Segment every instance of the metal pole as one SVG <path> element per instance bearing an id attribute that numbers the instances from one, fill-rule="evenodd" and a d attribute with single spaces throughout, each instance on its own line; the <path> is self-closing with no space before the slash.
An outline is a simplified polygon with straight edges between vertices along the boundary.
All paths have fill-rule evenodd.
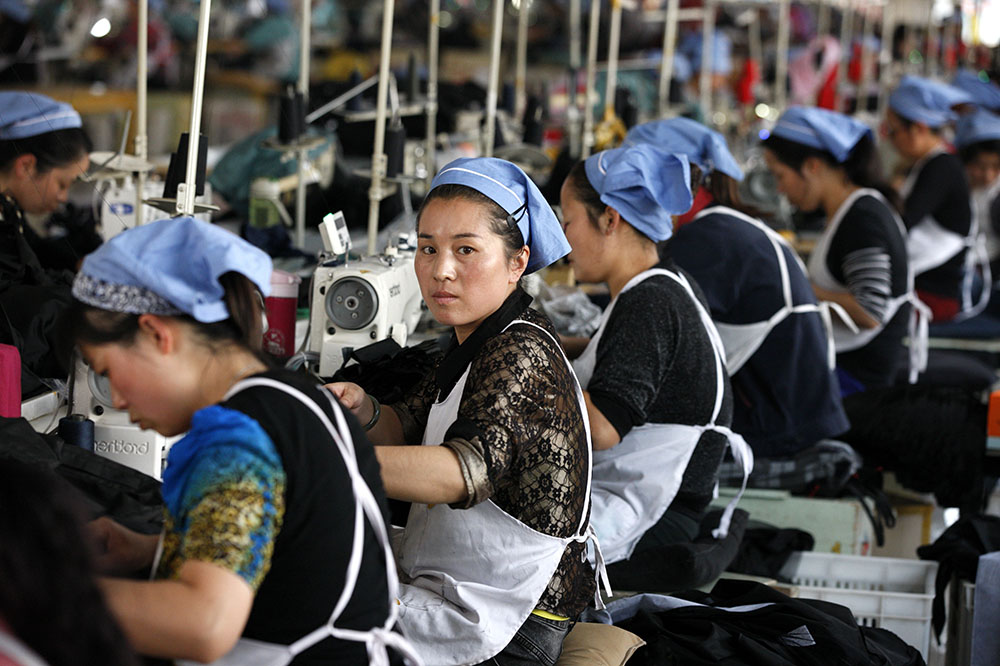
<path id="1" fill-rule="evenodd" d="M 882 37 L 880 56 L 880 77 L 877 110 L 877 115 L 879 119 L 883 118 L 887 107 L 889 91 L 892 84 L 892 72 L 893 62 L 892 41 L 890 37 L 895 31 L 895 10 L 894 3 L 890 0 L 884 4 L 882 19 Z"/>
<path id="2" fill-rule="evenodd" d="M 515 88 L 515 118 L 520 119 L 525 111 L 526 103 L 526 71 L 527 49 L 527 37 L 530 0 L 519 0 L 516 57 Z"/>
<path id="3" fill-rule="evenodd" d="M 578 158 L 581 150 L 581 120 L 580 101 L 577 91 L 577 79 L 581 64 L 581 0 L 570 0 L 569 9 L 569 58 L 570 66 L 568 92 L 569 103 L 567 112 L 568 142 L 569 155 L 573 158 Z"/>
<path id="4" fill-rule="evenodd" d="M 669 96 L 674 60 L 674 53 L 676 46 L 677 29 L 679 6 L 679 0 L 668 0 L 664 25 L 663 52 L 658 91 L 658 112 L 661 117 L 666 115 L 669 104 Z"/>
<path id="5" fill-rule="evenodd" d="M 699 101 L 705 124 L 709 125 L 711 121 L 712 89 L 711 81 L 713 65 L 713 42 L 716 7 L 716 0 L 705 0 L 702 27 L 701 64 L 699 79 Z"/>
<path id="6" fill-rule="evenodd" d="M 591 6 L 588 39 L 588 49 L 586 83 L 586 88 L 584 104 L 584 125 L 582 141 L 581 160 L 589 157 L 594 141 L 593 131 L 594 125 L 592 102 L 595 86 L 598 36 L 600 17 L 600 0 L 591 0 Z"/>
<path id="7" fill-rule="evenodd" d="M 383 189 L 386 172 L 387 159 L 384 150 L 386 115 L 386 106 L 388 93 L 393 17 L 393 0 L 384 0 L 383 7 L 381 54 L 378 86 L 373 155 L 372 154 L 371 184 L 369 192 L 370 207 L 369 212 L 367 254 L 374 255 L 376 251 L 380 203 L 384 195 Z"/>
<path id="8" fill-rule="evenodd" d="M 847 77 L 851 56 L 851 43 L 853 39 L 853 25 L 854 17 L 852 5 L 854 0 L 847 0 L 843 8 L 841 32 L 841 61 L 839 65 L 837 81 L 837 106 L 840 111 L 846 110 L 845 92 Z"/>
<path id="9" fill-rule="evenodd" d="M 194 71 L 191 117 L 189 132 L 188 150 L 185 180 L 178 185 L 175 213 L 180 216 L 193 215 L 197 183 L 197 172 L 201 117 L 207 56 L 207 47 L 211 0 L 202 0 L 200 6 L 196 48 L 196 59 Z"/>
<path id="10" fill-rule="evenodd" d="M 302 96 L 304 109 L 308 109 L 309 88 L 311 59 L 311 0 L 301 0 L 300 52 L 298 90 Z M 296 191 L 296 243 L 299 248 L 304 247 L 305 241 L 306 193 L 306 163 L 308 156 L 308 151 L 304 146 L 298 149 L 297 169 L 298 177 Z"/>
<path id="11" fill-rule="evenodd" d="M 426 104 L 426 162 L 427 166 L 426 185 L 428 189 L 436 171 L 436 126 L 438 75 L 440 4 L 440 0 L 430 0 L 428 46 L 428 82 Z"/>
<path id="12" fill-rule="evenodd" d="M 779 111 L 783 111 L 787 102 L 787 82 L 788 60 L 790 25 L 790 0 L 781 0 L 779 7 L 779 17 L 776 52 L 775 82 L 774 102 Z"/>
<path id="13" fill-rule="evenodd" d="M 148 68 L 148 0 L 138 0 L 137 30 L 137 107 L 136 111 L 137 119 L 134 146 L 136 157 L 144 163 L 148 159 L 147 130 L 147 90 Z M 146 174 L 144 169 L 139 169 L 136 180 L 136 197 L 134 225 L 139 227 L 144 221 L 144 196 L 146 180 Z"/>
<path id="14" fill-rule="evenodd" d="M 604 112 L 604 119 L 610 118 L 614 113 L 617 79 L 617 71 L 621 31 L 622 8 L 621 0 L 611 0 L 611 15 L 608 52 L 608 62 L 606 74 L 606 82 Z"/>
<path id="15" fill-rule="evenodd" d="M 817 26 L 816 35 L 821 36 L 827 35 L 830 31 L 830 19 L 831 9 L 829 1 L 821 0 L 817 0 L 818 10 Z"/>
<path id="16" fill-rule="evenodd" d="M 503 14 L 505 0 L 493 0 L 493 17 L 489 79 L 486 102 L 486 119 L 483 140 L 483 156 L 492 157 L 494 147 L 496 118 L 498 99 L 499 77 L 499 71 L 502 37 Z"/>
<path id="17" fill-rule="evenodd" d="M 861 47 L 861 72 L 859 78 L 856 107 L 856 112 L 867 109 L 868 92 L 871 82 L 872 57 L 873 53 L 869 47 L 874 35 L 874 20 L 872 16 L 873 7 L 869 4 L 864 11 Z M 882 39 L 883 44 L 892 42 L 891 35 Z"/>

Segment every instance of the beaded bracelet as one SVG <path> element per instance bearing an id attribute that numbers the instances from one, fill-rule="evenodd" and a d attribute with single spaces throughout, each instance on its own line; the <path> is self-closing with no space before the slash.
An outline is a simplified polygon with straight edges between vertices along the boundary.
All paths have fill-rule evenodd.
<path id="1" fill-rule="evenodd" d="M 365 393 L 372 403 L 373 413 L 368 423 L 363 426 L 364 431 L 368 431 L 376 425 L 380 417 L 381 411 L 381 406 L 378 400 L 370 394 Z"/>

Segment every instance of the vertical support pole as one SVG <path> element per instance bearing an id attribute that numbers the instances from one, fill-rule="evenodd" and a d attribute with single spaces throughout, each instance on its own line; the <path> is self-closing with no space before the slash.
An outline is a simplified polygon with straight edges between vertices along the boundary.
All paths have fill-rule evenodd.
<path id="1" fill-rule="evenodd" d="M 522 119 L 526 106 L 526 72 L 528 23 L 531 0 L 519 0 L 518 13 L 518 23 L 516 57 L 515 86 L 515 118 Z"/>
<path id="2" fill-rule="evenodd" d="M 679 6 L 679 0 L 667 0 L 667 4 L 664 25 L 663 47 L 658 92 L 658 113 L 661 118 L 666 115 L 669 104 L 669 95 L 674 63 L 674 54 L 676 47 Z"/>
<path id="3" fill-rule="evenodd" d="M 604 120 L 612 117 L 614 113 L 617 81 L 617 74 L 620 45 L 622 10 L 621 0 L 611 0 L 611 17 L 609 33 L 609 39 L 604 111 Z"/>
<path id="4" fill-rule="evenodd" d="M 383 186 L 386 175 L 387 158 L 384 152 L 385 129 L 387 112 L 386 108 L 390 73 L 390 61 L 394 4 L 392 0 L 384 0 L 383 7 L 381 54 L 378 85 L 375 130 L 369 196 L 370 203 L 368 225 L 367 252 L 370 256 L 376 253 L 376 246 L 380 204 L 384 194 Z"/>
<path id="5" fill-rule="evenodd" d="M 148 158 L 147 96 L 148 62 L 148 0 L 138 0 L 137 33 L 137 107 L 136 112 L 137 118 L 134 148 L 136 157 L 144 163 Z M 145 170 L 139 170 L 136 180 L 135 226 L 140 226 L 144 221 L 144 197 L 146 181 L 146 174 Z"/>
<path id="6" fill-rule="evenodd" d="M 841 31 L 841 61 L 838 68 L 837 87 L 837 107 L 842 113 L 846 108 L 845 92 L 852 48 L 854 15 L 853 8 L 853 0 L 846 0 L 843 9 Z"/>
<path id="7" fill-rule="evenodd" d="M 893 82 L 893 62 L 892 39 L 885 36 L 891 36 L 895 31 L 896 10 L 892 0 L 887 0 L 883 6 L 882 23 L 882 35 L 881 48 L 879 60 L 880 66 L 880 75 L 877 111 L 877 116 L 880 120 L 884 117 L 888 102 L 888 95 Z"/>
<path id="8" fill-rule="evenodd" d="M 787 80 L 790 25 L 790 0 L 780 0 L 779 9 L 779 18 L 776 51 L 775 88 L 774 103 L 780 112 L 784 111 L 787 101 Z"/>
<path id="9" fill-rule="evenodd" d="M 202 0 L 199 9 L 199 19 L 196 46 L 196 60 L 195 64 L 187 161 L 184 182 L 178 184 L 176 207 L 175 211 L 178 216 L 192 215 L 194 211 L 194 203 L 197 187 L 197 172 L 201 118 L 203 102 L 205 71 L 206 67 L 208 34 L 211 4 L 211 0 Z"/>
<path id="10" fill-rule="evenodd" d="M 711 126 L 711 111 L 713 94 L 711 81 L 714 62 L 713 43 L 716 8 L 716 0 L 705 0 L 704 4 L 702 28 L 701 63 L 699 82 L 699 101 L 705 124 Z"/>
<path id="11" fill-rule="evenodd" d="M 584 125 L 582 141 L 581 159 L 586 159 L 590 155 L 594 142 L 594 121 L 592 104 L 595 87 L 598 37 L 600 18 L 600 0 L 591 0 L 591 6 L 588 37 L 588 53 L 586 83 L 586 90 L 584 104 Z"/>
<path id="12" fill-rule="evenodd" d="M 581 127 L 581 101 L 577 93 L 577 80 L 581 65 L 581 0 L 569 0 L 569 82 L 567 91 L 569 102 L 567 114 L 568 138 L 568 147 L 570 156 L 577 159 L 580 155 L 582 134 Z"/>
<path id="13" fill-rule="evenodd" d="M 489 157 L 493 154 L 494 145 L 499 83 L 499 72 L 504 6 L 505 0 L 493 0 L 493 15 L 491 49 L 489 79 L 486 102 L 486 119 L 483 140 L 483 155 Z"/>
<path id="14" fill-rule="evenodd" d="M 868 94 L 871 83 L 871 72 L 873 64 L 873 53 L 870 47 L 874 34 L 873 6 L 870 4 L 864 8 L 861 48 L 861 73 L 859 78 L 857 94 L 856 111 L 866 110 Z M 882 40 L 883 45 L 887 42 L 891 44 L 891 35 Z"/>
<path id="15" fill-rule="evenodd" d="M 309 88 L 311 60 L 311 0 L 301 0 L 300 49 L 298 91 L 302 94 L 304 112 L 308 110 Z M 297 152 L 297 165 L 296 210 L 295 220 L 296 228 L 296 243 L 299 248 L 303 248 L 305 243 L 306 191 L 306 162 L 308 158 L 308 150 L 301 147 Z"/>
<path id="16" fill-rule="evenodd" d="M 426 187 L 429 188 L 436 171 L 436 125 L 438 82 L 440 0 L 430 0 L 428 42 L 428 80 L 426 104 L 426 147 L 425 151 L 427 167 L 426 182 Z"/>

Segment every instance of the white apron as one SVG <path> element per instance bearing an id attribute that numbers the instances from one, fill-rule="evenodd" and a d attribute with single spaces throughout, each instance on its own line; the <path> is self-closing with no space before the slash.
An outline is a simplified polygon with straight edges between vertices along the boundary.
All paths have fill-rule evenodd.
<path id="1" fill-rule="evenodd" d="M 834 343 L 838 353 L 860 349 L 870 343 L 882 330 L 904 304 L 910 302 L 912 306 L 908 328 L 910 356 L 910 383 L 915 382 L 919 373 L 926 368 L 927 354 L 928 323 L 930 319 L 930 310 L 916 296 L 913 289 L 913 269 L 908 268 L 907 291 L 889 301 L 883 321 L 872 329 L 859 329 L 840 322 L 833 322 Z M 867 188 L 860 188 L 849 195 L 826 225 L 809 259 L 808 272 L 811 281 L 823 289 L 844 293 L 848 292 L 847 287 L 835 279 L 828 269 L 827 260 L 831 243 L 843 218 L 858 199 L 866 195 L 877 198 L 892 214 L 900 234 L 906 239 L 906 230 L 902 221 L 878 190 Z"/>
<path id="2" fill-rule="evenodd" d="M 838 304 L 828 302 L 795 304 L 792 295 L 791 281 L 786 256 L 782 248 L 787 246 L 787 240 L 758 220 L 726 206 L 716 206 L 705 209 L 695 216 L 694 221 L 704 216 L 716 213 L 733 217 L 754 226 L 765 234 L 774 249 L 781 281 L 783 305 L 766 320 L 744 324 L 734 324 L 714 321 L 725 350 L 727 372 L 732 376 L 753 356 L 773 330 L 791 315 L 816 313 L 820 316 L 827 334 L 828 365 L 831 370 L 835 367 L 836 352 L 833 337 L 833 329 L 830 310 L 834 310 L 848 325 L 853 326 L 847 314 Z M 807 269 L 796 254 L 792 252 L 804 274 Z"/>
<path id="3" fill-rule="evenodd" d="M 959 321 L 978 314 L 986 307 L 989 297 L 990 271 L 985 236 L 980 230 L 975 210 L 973 206 L 969 235 L 964 236 L 944 227 L 929 214 L 912 227 L 907 234 L 907 248 L 911 271 L 915 277 L 944 264 L 960 252 L 966 249 L 961 288 L 960 311 L 955 320 Z M 900 195 L 904 200 L 909 197 L 924 166 L 929 160 L 945 151 L 939 147 L 918 160 L 911 169 L 900 190 Z M 978 300 L 973 302 L 972 292 L 974 276 L 978 270 L 984 275 L 984 287 Z"/>
<path id="4" fill-rule="evenodd" d="M 467 509 L 454 509 L 445 504 L 413 504 L 398 549 L 398 563 L 403 582 L 400 587 L 400 626 L 425 662 L 437 666 L 480 663 L 501 652 L 536 607 L 570 543 L 587 541 L 589 534 L 587 504 L 574 537 L 560 538 L 535 531 L 488 500 Z M 468 367 L 449 394 L 431 407 L 422 445 L 437 445 L 444 441 L 447 430 L 456 419 L 469 373 Z M 581 389 L 574 378 L 575 388 L 590 445 L 589 423 Z M 547 332 L 532 323 L 517 319 L 507 326 L 522 324 Z M 590 494 L 590 463 L 588 459 L 587 498 Z"/>
<path id="5" fill-rule="evenodd" d="M 417 666 L 423 663 L 404 638 L 391 630 L 397 620 L 398 608 L 396 598 L 399 586 L 386 527 L 377 501 L 359 471 L 353 443 L 348 426 L 339 408 L 334 404 L 335 426 L 319 406 L 302 392 L 286 384 L 264 377 L 252 377 L 236 383 L 227 393 L 224 400 L 248 388 L 262 386 L 280 390 L 298 399 L 323 423 L 336 444 L 350 476 L 355 498 L 355 515 L 352 550 L 343 589 L 333 608 L 329 621 L 288 646 L 241 637 L 234 648 L 220 659 L 212 662 L 212 666 L 284 666 L 290 663 L 297 655 L 328 637 L 365 643 L 371 665 L 388 666 L 387 645 L 402 653 L 408 666 Z M 336 622 L 353 595 L 357 582 L 363 553 L 364 521 L 366 517 L 378 538 L 385 555 L 389 613 L 383 626 L 361 631 L 335 627 Z M 162 534 L 154 560 L 153 573 L 157 569 L 162 550 Z M 195 666 L 196 662 L 185 660 L 175 660 L 179 666 Z M 333 404 L 333 396 L 326 395 Z"/>
<path id="6" fill-rule="evenodd" d="M 715 423 L 722 407 L 725 381 L 723 345 L 708 313 L 698 300 L 684 276 L 664 269 L 653 268 L 633 277 L 605 310 L 598 330 L 573 366 L 582 385 L 588 387 L 596 364 L 596 349 L 619 296 L 653 275 L 665 275 L 682 285 L 695 303 L 712 344 L 715 358 L 717 391 L 711 419 L 707 424 L 700 426 L 647 423 L 630 430 L 619 443 L 610 449 L 594 452 L 592 524 L 603 549 L 605 561 L 611 563 L 628 559 L 644 533 L 658 522 L 677 494 L 689 461 L 702 434 L 707 431 L 715 431 L 726 436 L 735 458 L 744 468 L 743 488 L 725 509 L 718 528 L 712 534 L 718 539 L 727 534 L 733 511 L 746 486 L 753 459 L 751 449 L 742 437 Z"/>

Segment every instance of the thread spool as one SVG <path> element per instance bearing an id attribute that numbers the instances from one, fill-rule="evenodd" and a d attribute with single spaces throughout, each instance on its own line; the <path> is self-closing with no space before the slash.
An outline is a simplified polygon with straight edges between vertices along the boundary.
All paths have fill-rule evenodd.
<path id="1" fill-rule="evenodd" d="M 278 136 L 281 144 L 293 144 L 301 134 L 304 123 L 303 102 L 302 93 L 289 89 L 279 99 L 279 111 Z"/>
<path id="2" fill-rule="evenodd" d="M 360 111 L 362 108 L 362 95 L 355 95 L 346 102 L 346 109 L 349 111 Z M 357 69 L 353 69 L 349 77 L 348 88 L 351 89 L 359 85 L 362 81 L 361 73 Z"/>
<path id="3" fill-rule="evenodd" d="M 58 435 L 67 443 L 90 451 L 94 451 L 95 425 L 93 421 L 81 414 L 73 414 L 59 420 Z"/>
<path id="4" fill-rule="evenodd" d="M 386 173 L 388 177 L 393 177 L 399 175 L 403 170 L 406 133 L 404 126 L 397 120 L 392 123 L 386 130 L 385 142 L 386 166 Z"/>
<path id="5" fill-rule="evenodd" d="M 527 100 L 524 119 L 524 130 L 523 143 L 537 146 L 541 146 L 543 137 L 544 127 L 543 122 L 545 110 L 541 100 L 538 96 L 532 95 Z"/>
<path id="6" fill-rule="evenodd" d="M 179 142 L 177 151 L 171 155 L 165 182 L 163 198 L 176 199 L 178 186 L 186 174 L 189 139 L 188 133 L 182 133 Z M 204 195 L 205 180 L 207 165 L 207 153 L 208 143 L 205 135 L 200 133 L 199 148 L 196 173 L 196 196 Z"/>
<path id="7" fill-rule="evenodd" d="M 407 74 L 407 98 L 410 103 L 415 103 L 419 95 L 419 78 L 417 72 L 416 58 L 415 54 L 411 52 L 408 57 Z"/>

